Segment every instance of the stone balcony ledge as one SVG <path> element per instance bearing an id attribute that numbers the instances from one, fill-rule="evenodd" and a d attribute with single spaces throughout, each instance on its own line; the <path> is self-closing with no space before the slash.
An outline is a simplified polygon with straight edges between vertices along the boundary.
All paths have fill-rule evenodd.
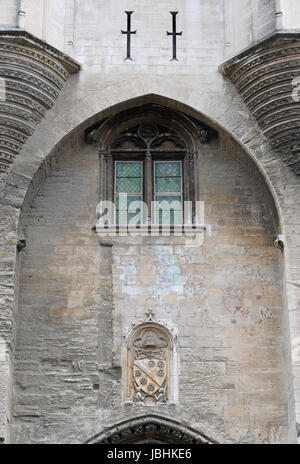
<path id="1" fill-rule="evenodd" d="M 203 245 L 205 232 L 210 235 L 211 229 L 210 225 L 198 224 L 186 224 L 171 226 L 163 226 L 155 224 L 149 224 L 138 227 L 110 225 L 105 227 L 96 226 L 93 228 L 99 237 L 101 245 L 105 246 L 124 245 L 142 245 L 146 242 L 150 244 L 156 243 L 162 245 L 166 244 L 181 245 L 187 245 L 193 247 L 198 247 Z"/>

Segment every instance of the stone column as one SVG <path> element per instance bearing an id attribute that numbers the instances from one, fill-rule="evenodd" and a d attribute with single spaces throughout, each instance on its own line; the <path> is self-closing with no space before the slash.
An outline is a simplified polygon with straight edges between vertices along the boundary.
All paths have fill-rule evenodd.
<path id="1" fill-rule="evenodd" d="M 110 152 L 106 152 L 105 157 L 104 155 L 104 160 L 105 182 L 105 200 L 113 200 L 113 164 L 112 155 Z"/>
<path id="2" fill-rule="evenodd" d="M 194 222 L 196 211 L 196 202 L 199 198 L 199 195 L 197 194 L 196 187 L 199 183 L 199 176 L 197 172 L 197 167 L 195 161 L 196 157 L 195 156 L 195 152 L 190 152 L 186 154 L 184 161 L 184 201 L 192 201 L 192 216 L 190 219 L 191 222 Z"/>
<path id="3" fill-rule="evenodd" d="M 103 201 L 106 199 L 105 196 L 105 183 L 107 182 L 105 168 L 105 164 L 104 160 L 106 152 L 107 151 L 103 149 L 99 149 L 98 153 L 99 157 L 99 201 Z"/>

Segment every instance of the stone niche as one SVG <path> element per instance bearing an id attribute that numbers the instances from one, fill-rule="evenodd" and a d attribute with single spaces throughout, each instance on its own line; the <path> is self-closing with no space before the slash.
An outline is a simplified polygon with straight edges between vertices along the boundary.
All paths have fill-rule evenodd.
<path id="1" fill-rule="evenodd" d="M 178 370 L 177 361 L 177 352 L 176 347 L 177 335 L 163 324 L 153 320 L 152 315 L 150 315 L 149 319 L 133 328 L 128 337 L 124 337 L 123 358 L 123 386 L 122 391 L 123 395 L 123 404 L 135 406 L 151 406 L 173 404 L 176 402 L 178 396 L 177 381 L 177 374 Z"/>

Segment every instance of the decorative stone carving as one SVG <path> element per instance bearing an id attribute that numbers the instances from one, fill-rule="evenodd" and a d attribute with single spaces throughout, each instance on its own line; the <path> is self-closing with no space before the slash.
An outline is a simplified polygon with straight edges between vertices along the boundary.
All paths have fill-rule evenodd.
<path id="1" fill-rule="evenodd" d="M 278 235 L 274 243 L 275 246 L 283 250 L 285 245 L 285 236 L 283 235 Z"/>
<path id="2" fill-rule="evenodd" d="M 158 127 L 156 125 L 152 124 L 143 124 L 139 126 L 138 133 L 139 135 L 144 141 L 149 143 L 149 142 L 157 137 L 159 133 Z"/>
<path id="3" fill-rule="evenodd" d="M 48 109 L 52 107 L 70 74 L 79 71 L 80 66 L 72 59 L 23 30 L 2 30 L 0 34 L 0 76 L 5 84 L 4 98 L 1 102 L 0 109 L 0 174 L 6 171 L 9 166 L 20 152 L 28 137 L 32 135 Z"/>
<path id="4" fill-rule="evenodd" d="M 199 140 L 201 144 L 205 144 L 209 143 L 210 139 L 211 134 L 212 136 L 212 131 L 208 128 L 207 127 L 200 124 L 197 124 L 197 129 Z"/>
<path id="5" fill-rule="evenodd" d="M 152 161 L 161 160 L 177 160 L 184 163 L 183 176 L 183 187 L 184 201 L 191 202 L 190 214 L 186 214 L 188 207 L 185 208 L 185 216 L 186 226 L 196 224 L 196 202 L 200 200 L 199 171 L 198 153 L 205 151 L 199 147 L 203 143 L 208 143 L 211 137 L 216 137 L 217 133 L 203 123 L 188 115 L 149 103 L 141 107 L 130 109 L 106 119 L 88 128 L 85 132 L 85 139 L 87 143 L 98 145 L 99 161 L 99 201 L 113 201 L 113 187 L 114 162 L 121 159 L 144 160 L 143 179 L 144 183 L 143 200 L 147 206 L 144 211 L 141 227 L 146 235 L 150 231 L 149 227 L 156 224 L 154 218 L 155 213 L 152 208 L 154 197 L 154 166 Z M 114 234 L 120 234 L 123 230 L 114 224 L 114 216 L 113 213 L 106 224 L 108 230 L 111 226 Z M 98 230 L 103 231 L 103 221 L 100 222 Z M 153 230 L 153 234 L 162 234 L 162 230 Z M 174 227 L 172 234 L 177 232 Z M 193 235 L 195 231 L 191 229 Z"/>
<path id="6" fill-rule="evenodd" d="M 20 239 L 17 243 L 17 248 L 18 252 L 22 251 L 26 246 L 26 239 L 24 238 L 22 239 Z"/>
<path id="7" fill-rule="evenodd" d="M 299 78 L 300 54 L 300 34 L 278 32 L 250 48 L 223 64 L 220 69 L 224 74 L 229 76 L 244 100 L 249 109 L 260 125 L 265 135 L 270 139 L 272 147 L 279 152 L 284 162 L 291 167 L 296 174 L 300 176 L 300 152 L 290 150 L 291 142 L 300 143 L 300 108 L 298 91 L 296 87 L 299 83 L 294 83 L 294 78 Z M 295 90 L 298 92 L 295 100 Z"/>
<path id="8" fill-rule="evenodd" d="M 194 153 L 187 153 L 185 157 L 185 161 L 189 164 L 187 165 L 191 165 L 194 161 L 195 157 Z"/>
<path id="9" fill-rule="evenodd" d="M 213 444 L 215 442 L 196 431 L 179 423 L 174 420 L 153 415 L 143 417 L 135 418 L 116 425 L 108 429 L 97 435 L 87 442 L 87 444 L 114 444 L 147 443 L 154 439 L 156 443 L 185 444 Z"/>
<path id="10" fill-rule="evenodd" d="M 148 314 L 148 319 L 134 328 L 129 338 L 127 346 L 125 348 L 125 360 L 123 368 L 123 379 L 125 383 L 125 403 L 128 404 L 148 406 L 161 405 L 167 404 L 170 400 L 174 400 L 174 387 L 173 383 L 174 379 L 174 340 L 169 329 L 160 323 L 154 321 L 154 314 L 151 310 Z"/>
<path id="11" fill-rule="evenodd" d="M 168 376 L 168 341 L 164 335 L 159 329 L 147 328 L 138 332 L 133 343 L 133 363 L 132 367 L 133 383 L 135 391 L 133 399 L 135 403 L 144 403 L 147 397 L 151 397 L 155 403 L 166 403 L 168 398 L 167 390 Z"/>

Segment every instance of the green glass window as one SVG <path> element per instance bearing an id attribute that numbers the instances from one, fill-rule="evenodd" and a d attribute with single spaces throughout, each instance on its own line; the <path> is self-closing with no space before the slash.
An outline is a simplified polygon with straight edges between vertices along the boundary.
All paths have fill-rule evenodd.
<path id="1" fill-rule="evenodd" d="M 143 200 L 143 162 L 139 161 L 129 162 L 117 161 L 115 164 L 115 193 L 116 225 L 141 224 L 142 214 L 142 207 L 141 203 Z"/>
<path id="2" fill-rule="evenodd" d="M 159 161 L 154 163 L 154 175 L 155 173 L 154 186 L 155 214 L 155 220 L 156 224 L 165 225 L 177 225 L 182 224 L 183 212 L 182 172 L 182 161 L 177 161 L 163 162 Z"/>

